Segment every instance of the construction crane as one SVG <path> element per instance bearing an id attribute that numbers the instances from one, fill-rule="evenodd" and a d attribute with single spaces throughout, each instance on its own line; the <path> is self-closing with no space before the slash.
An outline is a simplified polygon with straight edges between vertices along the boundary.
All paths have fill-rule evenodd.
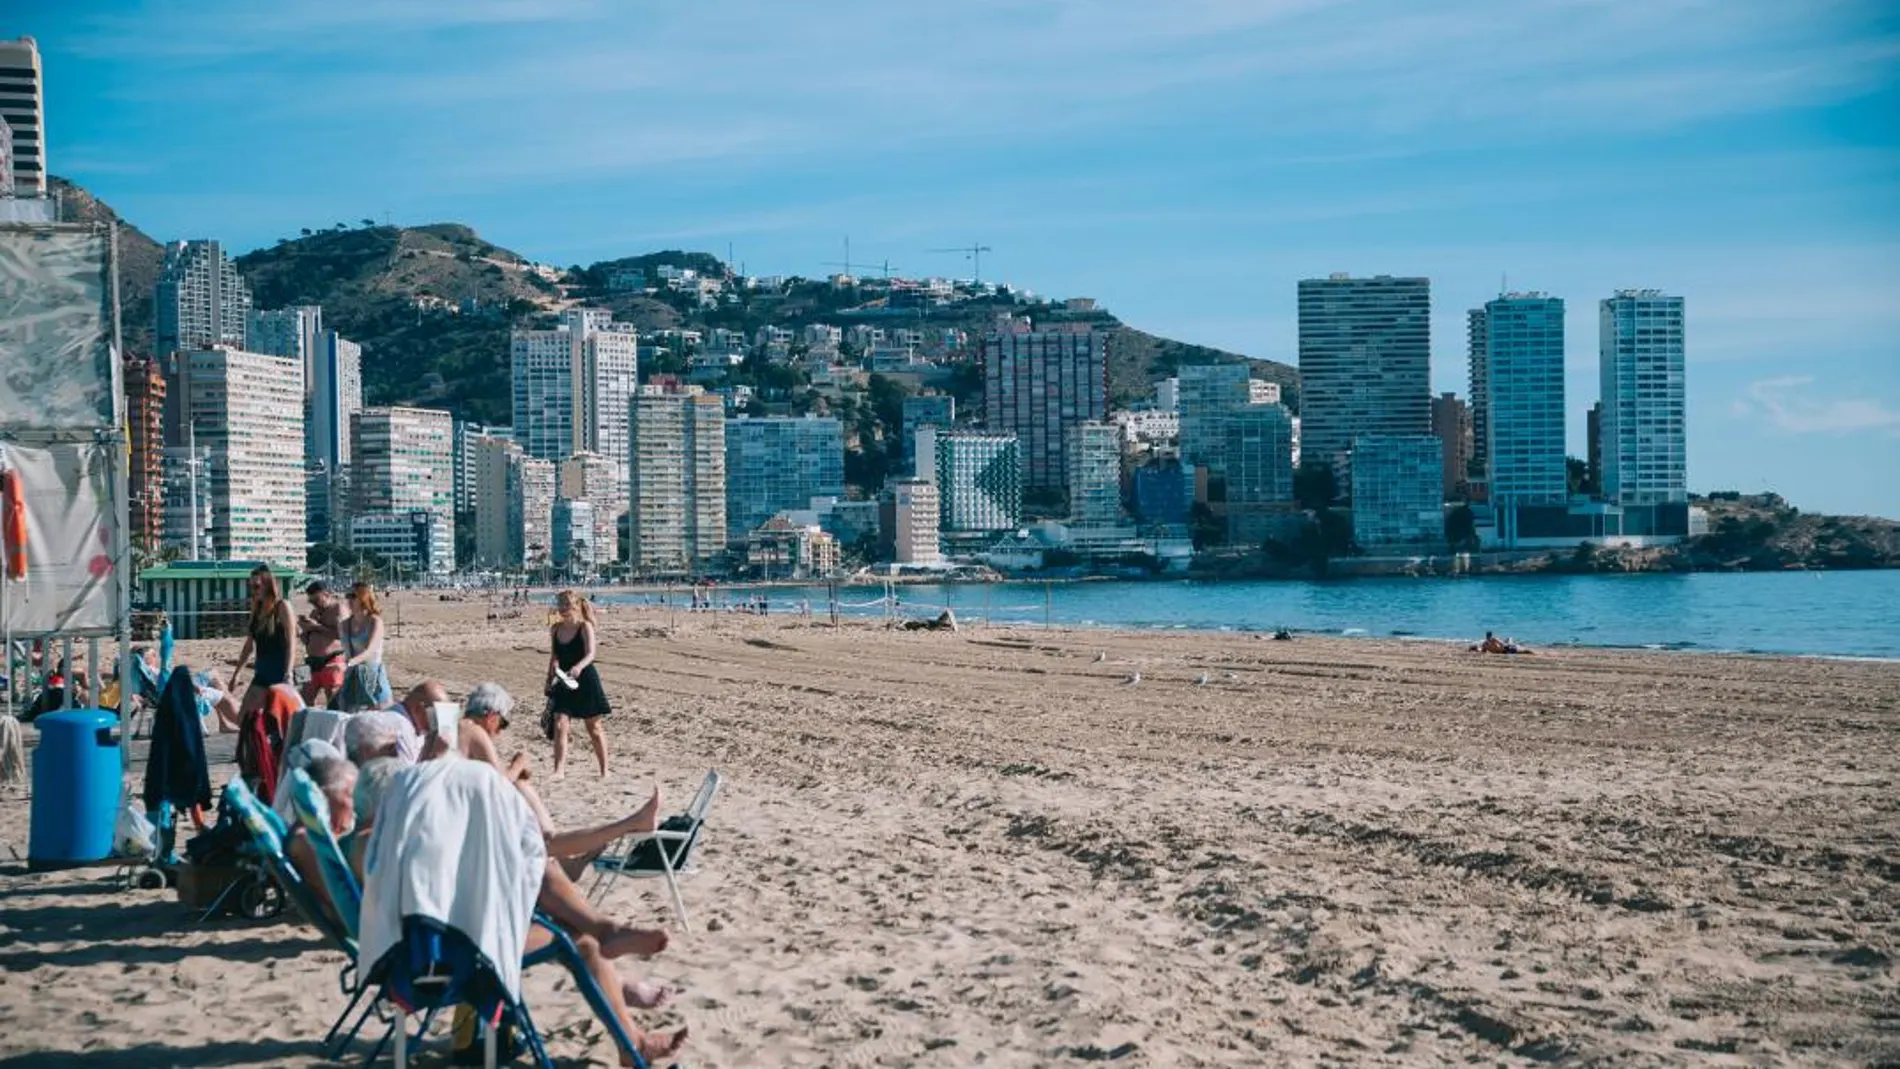
<path id="1" fill-rule="evenodd" d="M 833 266 L 842 268 L 844 274 L 853 278 L 858 277 L 857 267 L 874 267 L 875 265 L 853 262 L 851 258 L 850 240 L 847 235 L 844 239 L 844 259 L 840 261 L 824 261 L 821 266 Z"/>
<path id="2" fill-rule="evenodd" d="M 969 246 L 963 247 L 939 248 L 926 250 L 933 253 L 960 253 L 973 262 L 973 281 L 980 283 L 981 279 L 981 257 L 983 253 L 994 251 L 991 247 L 978 243 L 973 243 Z"/>

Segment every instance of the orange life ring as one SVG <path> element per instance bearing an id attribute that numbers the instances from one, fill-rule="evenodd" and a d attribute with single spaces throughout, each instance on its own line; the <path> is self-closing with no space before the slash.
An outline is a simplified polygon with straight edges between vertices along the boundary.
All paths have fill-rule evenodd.
<path id="1" fill-rule="evenodd" d="M 5 576 L 17 580 L 27 578 L 27 530 L 23 480 L 17 470 L 10 469 L 0 473 L 0 512 L 4 512 L 4 529 L 0 533 L 5 549 Z"/>

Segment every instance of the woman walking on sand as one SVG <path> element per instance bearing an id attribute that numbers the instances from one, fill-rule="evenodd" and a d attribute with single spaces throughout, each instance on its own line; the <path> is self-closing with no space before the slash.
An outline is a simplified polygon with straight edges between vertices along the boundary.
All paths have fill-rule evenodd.
<path id="1" fill-rule="evenodd" d="M 289 681 L 293 657 L 295 614 L 291 604 L 281 596 L 276 578 L 268 565 L 257 565 L 248 578 L 250 605 L 247 633 L 231 677 L 233 684 L 255 652 L 255 665 L 251 681 L 240 704 L 239 719 L 264 705 L 271 688 Z"/>
<path id="2" fill-rule="evenodd" d="M 347 712 L 385 709 L 393 702 L 393 696 L 383 661 L 384 623 L 373 587 L 367 581 L 353 584 L 349 597 L 350 615 L 342 621 L 339 631 L 346 659 L 343 685 L 338 697 L 338 707 Z"/>
<path id="3" fill-rule="evenodd" d="M 551 647 L 546 685 L 554 720 L 554 777 L 563 776 L 568 744 L 570 718 L 582 719 L 596 756 L 601 778 L 608 774 L 608 750 L 599 720 L 611 711 L 595 663 L 597 649 L 595 619 L 591 604 L 570 589 L 558 594 L 555 617 L 550 626 Z"/>

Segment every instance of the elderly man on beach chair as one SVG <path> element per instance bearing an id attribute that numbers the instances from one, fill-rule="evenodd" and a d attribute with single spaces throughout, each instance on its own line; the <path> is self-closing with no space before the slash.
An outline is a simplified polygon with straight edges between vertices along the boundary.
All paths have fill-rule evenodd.
<path id="1" fill-rule="evenodd" d="M 291 833 L 289 853 L 312 886 L 326 888 L 325 903 L 346 929 L 355 930 L 355 921 L 340 916 L 346 910 L 354 912 L 357 902 L 334 902 L 326 889 L 338 881 L 323 877 L 310 834 L 327 827 L 329 834 L 318 848 L 335 851 L 339 861 L 345 857 L 352 883 L 364 887 L 370 878 L 368 856 L 383 798 L 408 766 L 384 757 L 359 769 L 339 759 L 319 759 L 303 773 L 323 800 L 300 805 L 304 825 Z M 535 864 L 545 866 L 534 906 L 544 917 L 572 935 L 573 953 L 597 986 L 600 998 L 594 1010 L 610 1015 L 643 1058 L 665 1057 L 677 1049 L 687 1036 L 684 1029 L 672 1035 L 644 1034 L 633 1024 L 628 1008 L 651 1009 L 663 1005 L 671 994 L 663 987 L 621 978 L 609 959 L 637 951 L 642 940 L 640 930 L 612 923 L 590 909 L 559 868 L 538 859 Z M 524 953 L 533 961 L 550 950 L 559 937 L 539 925 L 528 932 Z"/>
<path id="2" fill-rule="evenodd" d="M 497 683 L 485 682 L 471 690 L 465 702 L 464 716 L 457 729 L 457 748 L 461 756 L 490 764 L 521 792 L 541 826 L 550 858 L 556 859 L 570 880 L 579 879 L 591 863 L 609 846 L 627 836 L 654 830 L 658 825 L 662 795 L 657 788 L 639 809 L 621 819 L 580 829 L 558 830 L 532 781 L 532 775 L 526 755 L 520 752 L 504 763 L 496 742 L 500 732 L 508 727 L 514 699 Z M 428 717 L 436 702 L 448 700 L 442 684 L 432 680 L 418 684 L 404 699 L 403 708 L 425 736 L 431 731 Z M 662 949 L 665 943 L 664 932 L 654 932 Z"/>

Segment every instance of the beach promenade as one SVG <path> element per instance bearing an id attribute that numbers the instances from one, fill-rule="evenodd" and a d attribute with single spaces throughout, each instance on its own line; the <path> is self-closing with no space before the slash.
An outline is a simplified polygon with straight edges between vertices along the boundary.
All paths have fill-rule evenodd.
<path id="1" fill-rule="evenodd" d="M 623 814 L 659 780 L 677 809 L 711 766 L 727 774 L 697 877 L 684 888 L 697 929 L 640 974 L 679 988 L 676 1004 L 642 1023 L 692 1027 L 684 1062 L 693 1066 L 1432 1065 L 1612 1060 L 1621 1065 L 1880 1064 L 1900 1058 L 1900 664 L 1566 650 L 1526 657 L 1483 657 L 1441 644 L 1220 634 L 968 629 L 956 635 L 682 612 L 611 607 L 602 616 L 600 669 L 612 699 L 615 779 L 598 782 L 582 739 L 565 782 L 540 785 L 562 824 Z M 30 876 L 0 850 L 0 1067 L 307 1066 L 342 999 L 335 980 L 341 957 L 295 924 L 198 924 L 169 894 L 112 890 L 104 870 Z M 458 697 L 480 680 L 498 679 L 522 701 L 502 750 L 526 749 L 543 780 L 552 762 L 535 724 L 547 640 L 539 612 L 490 621 L 486 604 L 407 597 L 387 655 L 397 688 L 434 675 Z M 534 970 L 526 989 L 556 1057 L 607 1059 L 610 1047 L 559 970 Z M 619 915 L 657 923 L 665 916 L 657 885 L 619 885 L 608 901 Z M 28 808 L 16 791 L 0 803 L 0 839 L 24 856 Z M 189 657 L 230 659 L 235 643 L 185 643 Z"/>

